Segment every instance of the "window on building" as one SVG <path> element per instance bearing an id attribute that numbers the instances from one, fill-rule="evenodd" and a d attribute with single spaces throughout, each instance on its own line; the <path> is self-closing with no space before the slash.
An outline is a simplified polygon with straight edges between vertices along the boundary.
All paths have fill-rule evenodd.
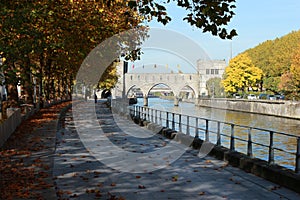
<path id="1" fill-rule="evenodd" d="M 219 74 L 219 69 L 215 69 L 215 74 Z"/>
<path id="2" fill-rule="evenodd" d="M 211 70 L 207 69 L 206 70 L 206 74 L 209 74 L 209 71 Z"/>
<path id="3" fill-rule="evenodd" d="M 214 69 L 211 69 L 211 74 L 214 74 Z"/>

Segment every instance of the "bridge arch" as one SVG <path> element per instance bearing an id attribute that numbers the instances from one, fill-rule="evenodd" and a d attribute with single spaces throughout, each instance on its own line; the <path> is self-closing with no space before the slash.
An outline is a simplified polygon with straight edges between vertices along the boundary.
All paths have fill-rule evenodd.
<path id="1" fill-rule="evenodd" d="M 181 93 L 184 92 L 184 89 L 187 88 L 191 90 L 193 94 L 192 93 L 193 98 L 196 98 L 197 97 L 197 93 L 195 89 L 196 88 L 192 88 L 194 87 L 190 85 L 186 85 L 180 89 L 179 95 L 181 98 Z M 189 92 L 187 97 L 186 95 L 186 98 L 190 97 L 190 96 Z"/>
<path id="2" fill-rule="evenodd" d="M 170 89 L 174 94 L 174 91 L 172 87 L 169 86 L 171 85 L 169 85 L 166 83 L 155 83 L 157 84 L 153 84 L 153 85 L 148 87 L 146 93 L 144 94 L 148 96 L 151 90 L 155 87 L 159 85 L 163 85 L 168 87 L 169 88 L 171 88 Z"/>

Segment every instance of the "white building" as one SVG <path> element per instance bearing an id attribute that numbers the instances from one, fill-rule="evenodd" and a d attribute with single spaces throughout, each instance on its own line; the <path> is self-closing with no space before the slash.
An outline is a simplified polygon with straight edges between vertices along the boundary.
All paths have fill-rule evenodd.
<path id="1" fill-rule="evenodd" d="M 200 75 L 200 94 L 201 96 L 205 96 L 208 95 L 208 91 L 206 87 L 206 83 L 209 79 L 217 77 L 220 78 L 222 78 L 225 71 L 226 66 L 226 61 L 224 60 L 198 60 L 197 63 L 197 68 Z"/>

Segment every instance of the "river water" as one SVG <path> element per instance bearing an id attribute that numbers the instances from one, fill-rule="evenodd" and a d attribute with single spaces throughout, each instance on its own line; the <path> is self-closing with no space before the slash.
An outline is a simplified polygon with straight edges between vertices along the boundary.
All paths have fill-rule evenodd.
<path id="1" fill-rule="evenodd" d="M 228 122 L 236 124 L 259 128 L 300 136 L 300 120 L 291 119 L 272 116 L 231 111 L 196 106 L 192 103 L 180 102 L 179 107 L 173 107 L 173 101 L 156 98 L 149 98 L 149 107 L 161 110 L 178 113 L 191 116 L 217 120 L 224 122 Z M 296 139 L 297 138 L 283 136 L 278 134 L 274 134 L 274 147 L 280 149 L 290 152 L 288 153 L 275 149 L 275 163 L 291 169 L 295 168 Z M 269 131 L 260 131 L 252 130 L 252 141 L 263 144 L 267 146 L 269 145 Z M 264 160 L 268 160 L 268 148 L 253 144 L 253 156 Z M 243 153 L 247 153 L 247 143 L 245 142 L 235 141 L 236 150 Z M 242 139 L 247 140 L 247 129 L 235 129 L 235 136 Z M 221 128 L 221 133 L 230 136 L 230 126 L 222 125 Z M 230 137 L 221 137 L 222 145 L 229 148 L 230 142 Z M 143 106 L 143 98 L 138 98 L 138 105 Z M 211 135 L 210 141 L 216 142 L 216 136 Z M 216 129 L 216 125 L 210 125 L 210 129 Z M 204 134 L 198 136 L 202 139 L 204 139 Z M 198 125 L 204 127 L 205 123 Z M 190 131 L 192 136 L 194 131 Z"/>

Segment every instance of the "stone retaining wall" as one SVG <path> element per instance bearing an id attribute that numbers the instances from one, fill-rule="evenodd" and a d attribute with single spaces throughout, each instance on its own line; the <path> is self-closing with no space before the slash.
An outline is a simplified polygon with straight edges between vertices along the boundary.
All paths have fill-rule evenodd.
<path id="1" fill-rule="evenodd" d="M 254 100 L 234 99 L 200 99 L 196 100 L 196 105 L 199 106 L 215 108 L 230 110 L 237 111 L 262 114 L 276 116 L 285 117 L 289 118 L 300 119 L 300 102 L 293 101 L 289 101 L 275 100 L 274 101 L 268 100 Z"/>
<path id="2" fill-rule="evenodd" d="M 0 125 L 0 147 L 1 147 L 15 130 L 16 130 L 17 126 L 19 126 L 22 120 L 21 119 L 21 110 L 17 108 L 13 109 L 15 110 L 9 109 L 8 114 L 8 118 L 1 124 Z"/>
<path id="3" fill-rule="evenodd" d="M 7 119 L 6 119 L 1 123 L 0 121 L 0 147 L 2 147 L 5 142 L 21 123 L 23 121 L 27 119 L 34 114 L 39 110 L 38 108 L 34 108 L 33 105 L 26 104 L 22 104 L 22 113 L 20 108 L 8 108 L 7 111 Z M 44 107 L 49 107 L 56 104 L 67 101 L 70 101 L 67 99 L 65 100 L 60 100 L 48 102 L 44 103 Z"/>

